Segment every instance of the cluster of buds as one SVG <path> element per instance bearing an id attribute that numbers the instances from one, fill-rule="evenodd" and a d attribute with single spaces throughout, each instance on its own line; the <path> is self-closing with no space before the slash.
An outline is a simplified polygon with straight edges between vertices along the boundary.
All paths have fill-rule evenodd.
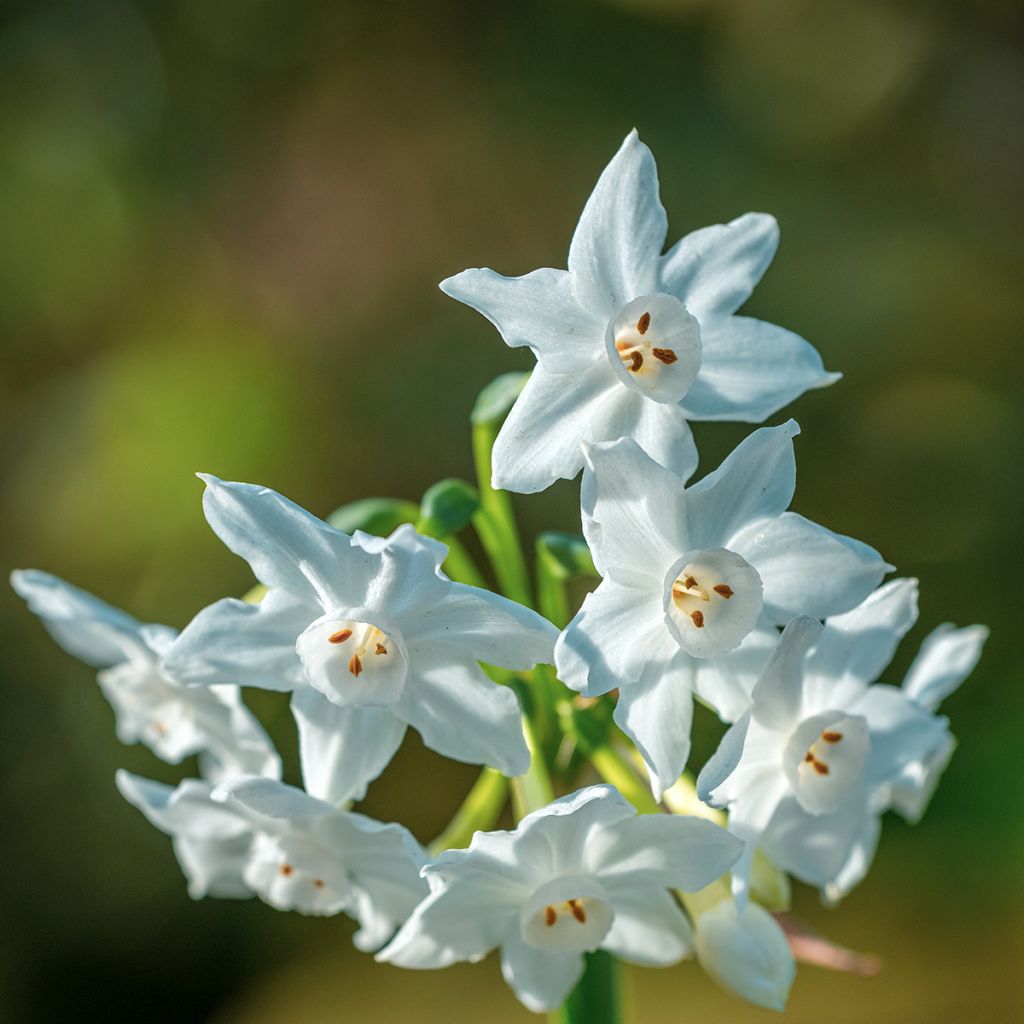
<path id="1" fill-rule="evenodd" d="M 117 787 L 173 844 L 193 897 L 258 897 L 277 909 L 355 918 L 357 945 L 387 963 L 424 970 L 479 959 L 498 948 L 505 979 L 526 1007 L 540 1013 L 563 1005 L 596 955 L 662 967 L 695 955 L 714 978 L 756 1004 L 783 1009 L 801 936 L 784 924 L 791 876 L 837 902 L 869 869 L 885 810 L 918 819 L 955 745 L 938 705 L 973 669 L 986 636 L 985 628 L 941 626 L 928 637 L 901 687 L 878 682 L 917 615 L 917 581 L 883 578 L 893 569 L 871 547 L 788 511 L 795 487 L 794 421 L 755 430 L 715 469 L 699 478 L 690 420 L 762 421 L 805 391 L 834 382 L 807 341 L 780 327 L 736 314 L 768 266 L 778 241 L 775 219 L 758 213 L 694 232 L 663 253 L 667 228 L 652 155 L 633 132 L 602 174 L 571 240 L 567 270 L 542 269 L 515 279 L 477 268 L 444 281 L 441 289 L 485 314 L 510 346 L 530 346 L 538 361 L 530 375 L 508 374 L 484 391 L 472 416 L 478 487 L 446 480 L 413 502 L 361 501 L 322 521 L 268 488 L 205 476 L 205 517 L 227 547 L 250 564 L 258 586 L 244 599 L 226 598 L 199 612 L 182 631 L 143 623 L 47 573 L 16 571 L 12 584 L 63 648 L 96 668 L 123 742 L 141 742 L 172 765 L 197 754 L 195 776 L 173 787 L 121 772 Z M 401 825 L 380 823 L 351 810 L 390 762 L 410 726 L 433 751 L 484 769 L 448 829 L 426 848 Z M 581 535 L 541 534 L 534 573 L 528 571 L 506 491 L 535 492 L 581 473 Z M 240 697 L 246 686 L 288 692 L 298 732 L 301 786 L 286 785 L 273 743 Z M 725 726 L 720 746 L 696 775 L 686 774 L 694 700 L 713 710 Z M 457 535 L 475 529 L 490 565 L 481 570 Z M 589 577 L 590 591 L 574 614 L 566 582 Z M 511 800 L 515 829 L 494 831 Z"/>

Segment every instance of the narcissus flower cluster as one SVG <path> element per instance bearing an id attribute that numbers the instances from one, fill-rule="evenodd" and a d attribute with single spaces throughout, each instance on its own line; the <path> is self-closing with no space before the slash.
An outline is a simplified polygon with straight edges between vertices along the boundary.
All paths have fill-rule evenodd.
<path id="1" fill-rule="evenodd" d="M 880 679 L 917 615 L 917 581 L 885 578 L 893 569 L 873 548 L 793 512 L 796 422 L 755 429 L 719 466 L 692 482 L 698 461 L 690 421 L 761 422 L 806 391 L 835 382 L 807 341 L 780 327 L 737 314 L 774 256 L 779 233 L 773 217 L 757 213 L 693 232 L 664 252 L 667 227 L 652 155 L 633 131 L 602 174 L 571 239 L 566 270 L 544 268 L 513 279 L 485 269 L 465 270 L 440 287 L 491 320 L 509 346 L 530 348 L 538 361 L 531 374 L 502 376 L 481 395 L 472 417 L 478 484 L 444 480 L 416 502 L 377 500 L 346 506 L 323 521 L 269 488 L 203 475 L 205 516 L 217 536 L 252 568 L 255 589 L 201 610 L 182 630 L 145 624 L 45 572 L 17 571 L 11 583 L 63 648 L 95 668 L 124 743 L 141 742 L 169 765 L 187 764 L 192 775 L 175 786 L 119 772 L 116 787 L 171 842 L 193 897 L 258 898 L 276 909 L 355 919 L 357 946 L 398 967 L 432 969 L 497 953 L 505 980 L 526 1007 L 582 1020 L 569 997 L 577 985 L 606 983 L 615 960 L 665 968 L 693 956 L 720 983 L 756 1004 L 782 1010 L 795 974 L 786 916 L 791 878 L 817 888 L 834 904 L 865 876 L 887 811 L 918 820 L 956 745 L 938 706 L 972 672 L 986 637 L 984 627 L 938 626 L 899 686 Z M 410 726 L 438 754 L 481 767 L 480 777 L 442 834 L 425 846 L 399 823 L 379 823 L 351 809 L 391 762 Z M 581 535 L 541 533 L 530 572 L 506 491 L 532 493 L 581 473 Z M 288 693 L 299 740 L 300 785 L 285 784 L 275 745 L 241 698 L 246 687 Z M 723 723 L 721 744 L 706 764 L 688 766 L 694 701 L 711 709 Z M 479 565 L 459 536 L 473 529 L 489 564 Z M 589 591 L 574 611 L 567 583 L 589 580 Z"/>

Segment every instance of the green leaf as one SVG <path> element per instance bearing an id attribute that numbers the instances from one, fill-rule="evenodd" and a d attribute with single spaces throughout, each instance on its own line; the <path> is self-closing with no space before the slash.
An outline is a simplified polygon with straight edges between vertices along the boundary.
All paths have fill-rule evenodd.
<path id="1" fill-rule="evenodd" d="M 350 534 L 357 530 L 380 536 L 386 536 L 403 523 L 414 523 L 419 519 L 420 509 L 415 503 L 401 499 L 383 498 L 366 498 L 347 504 L 339 508 L 329 516 L 327 521 L 338 530 Z"/>
<path id="2" fill-rule="evenodd" d="M 577 576 L 598 576 L 590 551 L 584 538 L 579 535 L 550 531 L 537 536 L 537 551 L 545 558 L 545 568 L 553 574 L 564 580 Z"/>
<path id="3" fill-rule="evenodd" d="M 436 483 L 423 494 L 417 527 L 420 532 L 433 537 L 443 537 L 458 533 L 467 527 L 480 505 L 479 495 L 475 488 L 466 482 L 456 478 L 449 478 Z"/>
<path id="4" fill-rule="evenodd" d="M 470 418 L 472 423 L 476 425 L 490 424 L 496 426 L 502 422 L 515 402 L 530 376 L 529 372 L 509 372 L 499 376 L 483 388 L 479 394 L 472 410 Z"/>

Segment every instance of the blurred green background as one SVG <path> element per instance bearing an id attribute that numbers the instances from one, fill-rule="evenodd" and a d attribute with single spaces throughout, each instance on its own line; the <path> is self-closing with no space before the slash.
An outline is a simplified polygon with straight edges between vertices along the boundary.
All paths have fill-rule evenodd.
<path id="1" fill-rule="evenodd" d="M 782 249 L 747 311 L 803 333 L 845 380 L 786 409 L 799 419 L 797 510 L 873 544 L 922 586 L 922 617 L 888 679 L 898 681 L 920 638 L 942 620 L 989 623 L 994 632 L 980 669 L 946 706 L 961 746 L 925 821 L 914 829 L 889 820 L 874 871 L 837 912 L 798 892 L 798 913 L 841 943 L 881 953 L 887 969 L 871 982 L 803 968 L 791 999 L 792 1022 L 1021 1020 L 1024 691 L 1021 606 L 1024 258 L 1024 15 L 1015 0 L 864 2 L 820 0 L 555 0 L 512 4 L 287 0 L 5 3 L 0 28 L 1 563 L 49 569 L 148 620 L 183 625 L 204 603 L 249 587 L 248 568 L 221 548 L 202 520 L 195 470 L 271 485 L 320 514 L 365 494 L 415 497 L 440 476 L 471 474 L 466 415 L 479 388 L 500 371 L 529 366 L 481 318 L 441 295 L 435 282 L 467 266 L 488 265 L 511 275 L 564 263 L 570 233 L 596 177 L 633 124 L 657 154 L 671 237 L 755 209 L 777 214 Z M 351 922 L 281 915 L 256 902 L 190 902 L 167 841 L 119 798 L 111 783 L 117 766 L 172 781 L 181 774 L 113 738 L 112 715 L 86 669 L 55 648 L 9 590 L 0 591 L 3 708 L 0 712 L 0 1019 L 43 1024 L 76 1020 L 256 1024 L 355 1020 L 526 1021 L 493 962 L 424 975 L 376 965 L 350 947 Z M 366 812 L 406 823 L 425 841 L 439 830 L 475 774 L 425 752 L 413 738 L 369 795 Z M 758 1021 L 769 1016 L 722 993 L 692 964 L 630 976 L 640 1021 Z M 577 527 L 575 488 L 569 483 L 517 504 L 528 530 Z M 717 424 L 698 429 L 704 468 L 713 467 L 747 428 Z M 295 742 L 281 701 L 257 697 L 280 743 Z"/>

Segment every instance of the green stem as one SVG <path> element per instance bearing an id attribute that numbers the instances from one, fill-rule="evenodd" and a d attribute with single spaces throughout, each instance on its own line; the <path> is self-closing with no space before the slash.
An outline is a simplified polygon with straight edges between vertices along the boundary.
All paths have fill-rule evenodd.
<path id="1" fill-rule="evenodd" d="M 560 629 L 564 629 L 570 619 L 570 613 L 564 578 L 542 539 L 538 538 L 535 545 L 536 557 L 536 570 L 538 609 L 542 615 Z"/>
<path id="2" fill-rule="evenodd" d="M 474 517 L 474 523 L 491 560 L 501 589 L 506 596 L 528 607 L 534 607 L 526 564 L 522 554 L 512 503 L 507 492 L 496 490 L 491 486 L 491 453 L 496 434 L 496 427 L 489 422 L 474 424 L 472 428 L 472 446 L 481 508 Z"/>
<path id="3" fill-rule="evenodd" d="M 444 570 L 451 579 L 483 589 L 487 589 L 487 584 L 470 554 L 461 542 L 453 535 L 448 535 L 440 539 L 447 545 L 449 552 L 443 566 Z"/>
<path id="4" fill-rule="evenodd" d="M 659 813 L 661 809 L 648 788 L 634 772 L 624 757 L 610 744 L 589 750 L 590 761 L 603 779 L 613 785 L 632 803 L 639 813 Z"/>
<path id="5" fill-rule="evenodd" d="M 622 1019 L 622 997 L 620 979 L 621 965 L 613 956 L 602 950 L 586 954 L 586 965 L 584 975 L 562 1008 L 549 1015 L 549 1024 L 618 1024 Z"/>
<path id="6" fill-rule="evenodd" d="M 511 779 L 512 798 L 516 819 L 520 820 L 528 814 L 549 804 L 555 798 L 543 751 L 538 743 L 533 723 L 524 715 L 523 727 L 531 757 L 530 766 L 526 774 Z"/>
<path id="7" fill-rule="evenodd" d="M 430 845 L 431 854 L 436 855 L 447 849 L 459 849 L 467 847 L 476 831 L 486 831 L 492 828 L 505 804 L 508 793 L 508 781 L 499 771 L 485 767 L 447 827 Z"/>

